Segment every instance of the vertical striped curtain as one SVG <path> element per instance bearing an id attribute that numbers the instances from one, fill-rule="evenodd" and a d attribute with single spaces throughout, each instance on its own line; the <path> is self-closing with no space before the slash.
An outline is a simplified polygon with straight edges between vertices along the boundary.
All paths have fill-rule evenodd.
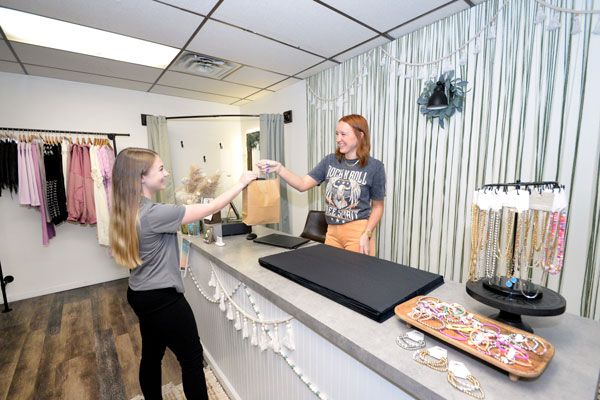
<path id="1" fill-rule="evenodd" d="M 470 250 L 470 215 L 472 192 L 484 184 L 520 181 L 557 181 L 566 186 L 569 196 L 566 257 L 562 274 L 541 283 L 566 297 L 569 311 L 593 318 L 599 319 L 598 295 L 600 267 L 600 115 L 596 98 L 600 86 L 600 35 L 591 34 L 598 17 L 579 15 L 583 32 L 571 36 L 572 14 L 560 13 L 561 29 L 549 31 L 545 29 L 551 14 L 547 9 L 546 24 L 534 24 L 538 6 L 535 1 L 510 0 L 502 10 L 503 1 L 492 0 L 427 26 L 309 78 L 307 82 L 309 168 L 314 167 L 322 157 L 335 150 L 335 128 L 340 116 L 353 113 L 363 114 L 370 123 L 373 156 L 385 163 L 388 187 L 384 215 L 378 227 L 377 248 L 379 257 L 444 275 L 447 279 L 463 282 L 467 278 Z M 455 114 L 444 129 L 419 113 L 417 100 L 427 78 L 440 76 L 443 65 L 409 69 L 397 66 L 382 50 L 405 62 L 422 63 L 450 54 L 480 31 L 497 12 L 497 22 L 479 39 L 480 53 L 474 54 L 475 41 L 468 47 L 466 64 L 459 63 L 460 53 L 449 61 L 456 74 L 469 82 L 463 112 Z M 554 1 L 557 6 L 580 9 L 599 9 L 600 0 Z M 309 208 L 323 209 L 323 194 L 316 188 L 309 193 Z M 318 99 L 333 99 L 346 91 L 346 96 L 328 102 Z M 488 38 L 491 29 L 496 33 L 496 38 Z"/>

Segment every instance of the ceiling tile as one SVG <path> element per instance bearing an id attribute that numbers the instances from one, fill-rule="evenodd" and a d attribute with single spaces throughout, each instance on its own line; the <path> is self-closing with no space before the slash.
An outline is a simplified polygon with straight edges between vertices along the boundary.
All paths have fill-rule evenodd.
<path id="1" fill-rule="evenodd" d="M 249 67 L 242 67 L 225 78 L 224 80 L 237 83 L 263 88 L 274 84 L 286 78 L 287 76 Z"/>
<path id="2" fill-rule="evenodd" d="M 23 63 L 88 73 L 145 82 L 153 83 L 158 77 L 162 70 L 155 68 L 112 60 L 75 53 L 43 47 L 14 42 L 11 42 L 15 51 Z"/>
<path id="3" fill-rule="evenodd" d="M 207 15 L 214 6 L 219 0 L 161 0 L 161 2 L 173 5 L 173 6 L 177 7 L 197 13 L 204 15 Z"/>
<path id="4" fill-rule="evenodd" d="M 64 70 L 32 65 L 25 65 L 26 68 L 30 75 L 40 76 L 57 79 L 100 85 L 116 87 L 126 89 L 145 91 L 149 89 L 151 85 L 147 83 L 109 77 Z"/>
<path id="5" fill-rule="evenodd" d="M 23 71 L 21 67 L 17 62 L 13 62 L 5 61 L 0 60 L 0 72 L 5 72 L 12 73 L 23 74 Z"/>
<path id="6" fill-rule="evenodd" d="M 336 66 L 337 64 L 333 62 L 329 61 L 325 61 L 307 70 L 297 74 L 295 76 L 299 78 L 304 79 L 317 73 L 326 69 Z"/>
<path id="7" fill-rule="evenodd" d="M 389 40 L 381 36 L 378 36 L 366 43 L 348 51 L 339 55 L 335 57 L 335 60 L 342 62 L 347 60 L 355 56 L 366 52 L 374 48 L 382 45 L 389 42 Z"/>
<path id="8" fill-rule="evenodd" d="M 252 100 L 256 100 L 266 96 L 274 92 L 267 90 L 263 90 L 261 91 L 256 93 L 252 95 L 247 97 L 247 99 Z"/>
<path id="9" fill-rule="evenodd" d="M 301 79 L 294 78 L 290 78 L 271 86 L 269 86 L 268 89 L 273 91 L 277 91 L 283 88 L 299 82 Z"/>
<path id="10" fill-rule="evenodd" d="M 0 39 L 0 60 L 11 61 L 15 61 L 16 63 L 16 60 L 6 43 L 5 41 Z"/>
<path id="11" fill-rule="evenodd" d="M 373 36 L 373 31 L 311 0 L 296 0 L 292 1 L 270 0 L 226 0 L 216 11 L 212 17 L 250 30 L 301 48 L 323 56 L 329 57 Z"/>
<path id="12" fill-rule="evenodd" d="M 189 50 L 212 56 L 217 57 L 283 74 L 291 75 L 322 60 L 321 58 L 239 29 L 213 21 L 208 21 L 188 46 Z"/>
<path id="13" fill-rule="evenodd" d="M 459 1 L 450 4 L 421 18 L 406 25 L 389 32 L 390 36 L 397 38 L 419 29 L 427 25 L 431 24 L 444 18 L 469 8 L 469 7 L 465 2 Z"/>
<path id="14" fill-rule="evenodd" d="M 234 103 L 231 104 L 237 106 L 242 106 L 247 104 L 251 102 L 251 100 L 242 99 L 244 100 L 240 100 Z"/>
<path id="15" fill-rule="evenodd" d="M 193 91 L 184 89 L 168 87 L 166 86 L 156 85 L 151 91 L 151 93 L 155 93 L 179 97 L 183 97 L 206 101 L 226 104 L 230 104 L 234 102 L 239 99 L 231 97 L 223 96 L 212 94 Z"/>
<path id="16" fill-rule="evenodd" d="M 92 1 L 78 0 L 45 1 L 39 0 L 2 0 L 2 6 L 35 14 L 121 34 L 179 48 L 183 46 L 204 18 L 157 2 L 145 0 L 96 0 Z"/>
<path id="17" fill-rule="evenodd" d="M 324 2 L 333 7 L 379 31 L 384 32 L 444 4 L 450 2 L 450 0 L 369 0 L 368 7 L 365 7 L 365 0 L 324 0 Z"/>
<path id="18" fill-rule="evenodd" d="M 242 98 L 257 91 L 257 88 L 211 79 L 196 76 L 189 74 L 167 71 L 158 82 L 162 85 L 191 90 L 224 95 L 238 98 Z"/>

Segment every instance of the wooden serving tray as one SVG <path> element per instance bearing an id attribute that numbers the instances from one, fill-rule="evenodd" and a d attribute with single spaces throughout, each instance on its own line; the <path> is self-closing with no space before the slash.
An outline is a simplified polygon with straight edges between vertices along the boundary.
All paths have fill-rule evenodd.
<path id="1" fill-rule="evenodd" d="M 415 327 L 451 345 L 503 370 L 507 371 L 511 380 L 516 381 L 520 378 L 534 378 L 539 376 L 547 366 L 554 354 L 554 347 L 544 339 L 538 336 L 511 326 L 480 315 L 471 311 L 467 310 L 468 313 L 472 313 L 480 322 L 492 324 L 500 328 L 502 334 L 509 334 L 514 333 L 529 336 L 533 336 L 538 340 L 546 345 L 547 350 L 545 354 L 541 356 L 530 351 L 528 353 L 533 366 L 529 368 L 515 364 L 510 365 L 502 362 L 491 356 L 485 354 L 470 346 L 465 342 L 450 338 L 436 330 L 426 326 L 415 320 L 411 319 L 408 315 L 416 304 L 419 298 L 424 296 L 417 296 L 409 300 L 396 306 L 394 310 L 396 315 L 407 324 L 408 327 Z"/>

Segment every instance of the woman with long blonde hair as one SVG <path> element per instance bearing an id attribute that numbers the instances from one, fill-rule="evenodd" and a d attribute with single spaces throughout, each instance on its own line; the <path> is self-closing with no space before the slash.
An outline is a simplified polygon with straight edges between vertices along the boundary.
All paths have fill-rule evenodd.
<path id="1" fill-rule="evenodd" d="M 292 187 L 302 193 L 326 181 L 325 213 L 328 226 L 325 244 L 365 254 L 375 255 L 374 239 L 372 233 L 383 215 L 386 177 L 383 163 L 370 156 L 370 139 L 368 123 L 362 115 L 353 114 L 344 116 L 338 122 L 335 136 L 337 147 L 335 152 L 324 157 L 316 167 L 303 177 L 294 174 L 277 161 L 269 160 L 260 160 L 257 165 L 263 173 L 275 172 Z"/>
<path id="2" fill-rule="evenodd" d="M 142 355 L 139 372 L 140 386 L 146 400 L 162 399 L 161 386 L 161 362 L 165 351 L 168 346 L 177 357 L 182 369 L 182 378 L 185 395 L 189 399 L 208 399 L 203 368 L 203 353 L 194 316 L 190 306 L 183 295 L 184 289 L 179 267 L 177 232 L 180 225 L 199 220 L 220 210 L 236 197 L 248 183 L 257 178 L 257 173 L 244 172 L 236 184 L 208 204 L 179 205 L 155 203 L 151 200 L 154 193 L 165 188 L 165 178 L 169 175 L 158 155 L 151 150 L 139 148 L 127 148 L 120 152 L 114 164 L 112 178 L 112 206 L 110 218 L 110 245 L 116 262 L 131 269 L 127 297 L 129 303 L 138 317 L 142 342 Z"/>

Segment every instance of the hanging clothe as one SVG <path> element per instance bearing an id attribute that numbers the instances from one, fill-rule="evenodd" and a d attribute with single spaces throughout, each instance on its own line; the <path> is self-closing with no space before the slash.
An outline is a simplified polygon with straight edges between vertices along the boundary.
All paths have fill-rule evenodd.
<path id="1" fill-rule="evenodd" d="M 42 199 L 44 198 L 42 188 L 42 178 L 40 172 L 40 165 L 36 149 L 37 145 L 34 143 L 28 143 L 33 151 L 30 152 L 32 160 L 33 170 L 36 189 L 38 196 L 38 198 Z M 55 236 L 55 232 L 53 224 L 47 222 L 46 213 L 43 203 L 40 208 L 42 223 L 42 234 L 43 244 L 46 245 L 48 244 L 50 239 Z"/>
<path id="2" fill-rule="evenodd" d="M 100 169 L 101 174 L 103 178 L 103 182 L 108 202 L 108 209 L 110 210 L 112 206 L 112 171 L 115 161 L 115 157 L 113 149 L 107 146 L 102 146 L 98 151 L 98 157 Z"/>
<path id="3" fill-rule="evenodd" d="M 46 175 L 44 161 L 44 144 L 40 141 L 32 142 L 32 151 L 35 152 L 38 162 L 38 169 L 40 176 L 40 182 L 42 189 L 42 194 L 40 198 L 40 207 L 44 207 L 45 214 L 46 218 L 46 222 L 51 223 L 51 219 L 48 206 L 48 203 L 46 199 L 47 187 Z"/>
<path id="4" fill-rule="evenodd" d="M 62 167 L 62 153 L 60 144 L 44 144 L 44 164 L 46 172 L 46 201 L 48 205 L 49 215 L 52 223 L 56 225 L 66 220 L 68 216 L 66 205 L 66 193 L 64 187 Z"/>
<path id="5" fill-rule="evenodd" d="M 96 222 L 93 187 L 93 181 L 91 177 L 91 169 L 89 153 L 89 146 L 85 145 L 73 144 L 71 149 L 71 153 L 68 188 L 67 193 L 68 203 L 67 201 L 68 220 L 77 222 L 95 224 Z"/>
<path id="6" fill-rule="evenodd" d="M 96 146 L 90 146 L 89 151 L 90 153 L 91 175 L 94 184 L 93 188 L 95 207 L 97 222 L 97 230 L 98 242 L 102 245 L 109 246 L 109 215 L 108 202 L 106 196 L 106 192 L 104 187 L 103 178 L 100 170 L 98 152 L 99 154 L 100 147 Z"/>
<path id="7" fill-rule="evenodd" d="M 2 194 L 2 190 L 8 190 L 11 195 L 14 193 L 18 193 L 18 155 L 17 144 L 13 139 L 0 140 L 0 197 Z"/>

